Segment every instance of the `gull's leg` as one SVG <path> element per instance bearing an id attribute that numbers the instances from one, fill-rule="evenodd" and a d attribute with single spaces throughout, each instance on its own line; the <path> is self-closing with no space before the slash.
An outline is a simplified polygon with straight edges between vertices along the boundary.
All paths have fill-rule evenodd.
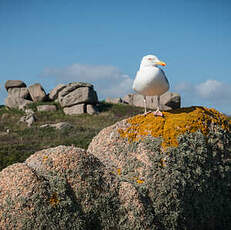
<path id="1" fill-rule="evenodd" d="M 163 116 L 162 112 L 159 110 L 160 102 L 160 98 L 161 97 L 157 96 L 157 109 L 154 113 L 155 116 Z"/>
<path id="2" fill-rule="evenodd" d="M 144 109 L 145 109 L 144 113 L 146 114 L 147 113 L 146 102 L 146 96 L 144 96 Z"/>

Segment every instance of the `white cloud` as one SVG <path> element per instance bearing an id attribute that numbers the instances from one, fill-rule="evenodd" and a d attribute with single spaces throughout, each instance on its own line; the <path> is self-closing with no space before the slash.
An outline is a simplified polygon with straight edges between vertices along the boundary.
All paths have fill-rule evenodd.
<path id="1" fill-rule="evenodd" d="M 196 91 L 198 95 L 205 99 L 214 100 L 224 100 L 224 101 L 228 99 L 231 100 L 231 85 L 228 85 L 222 82 L 215 80 L 208 80 L 204 82 L 203 82 L 198 85 L 195 86 Z"/>
<path id="2" fill-rule="evenodd" d="M 131 92 L 133 80 L 127 75 L 121 72 L 117 67 L 104 65 L 87 65 L 76 63 L 69 66 L 62 68 L 46 68 L 41 74 L 41 76 L 46 77 L 52 77 L 56 79 L 58 83 L 63 82 L 68 83 L 66 82 L 80 81 L 92 83 L 95 87 L 100 98 L 111 97 L 122 97 L 130 92 Z"/>
<path id="3" fill-rule="evenodd" d="M 231 84 L 228 84 L 217 80 L 211 79 L 209 79 L 205 81 L 198 84 L 194 84 L 186 82 L 181 83 L 176 85 L 174 88 L 177 92 L 181 94 L 182 100 L 184 102 L 184 106 L 196 105 L 200 105 L 212 107 L 218 108 L 217 109 L 225 112 L 228 113 L 230 112 L 231 98 Z"/>

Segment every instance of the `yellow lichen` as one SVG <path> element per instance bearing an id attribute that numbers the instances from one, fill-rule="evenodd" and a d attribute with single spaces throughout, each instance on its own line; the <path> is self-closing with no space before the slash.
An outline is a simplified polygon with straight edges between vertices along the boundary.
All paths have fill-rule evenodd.
<path id="1" fill-rule="evenodd" d="M 48 158 L 48 156 L 44 155 L 43 158 L 43 162 L 45 162 Z"/>
<path id="2" fill-rule="evenodd" d="M 160 137 L 163 139 L 162 146 L 164 149 L 168 147 L 175 147 L 179 145 L 177 139 L 178 135 L 183 134 L 187 132 L 195 132 L 199 130 L 205 135 L 207 135 L 212 125 L 218 125 L 225 130 L 231 131 L 230 123 L 226 116 L 213 109 L 202 107 L 190 107 L 188 108 L 182 108 L 178 109 L 168 112 L 163 112 L 163 117 L 157 117 L 152 113 L 144 115 L 138 115 L 128 119 L 129 127 L 125 129 L 119 129 L 118 131 L 121 137 L 126 138 L 131 142 L 140 140 L 145 136 L 150 135 L 154 137 Z"/>
<path id="3" fill-rule="evenodd" d="M 59 203 L 59 199 L 58 198 L 57 193 L 54 192 L 51 196 L 49 200 L 49 203 L 53 206 L 58 204 Z"/>
<path id="4" fill-rule="evenodd" d="M 145 183 L 144 182 L 144 181 L 139 179 L 138 179 L 135 181 L 139 184 Z"/>
<path id="5" fill-rule="evenodd" d="M 120 175 L 121 175 L 121 169 L 119 167 L 117 170 L 117 174 Z"/>
<path id="6" fill-rule="evenodd" d="M 160 162 L 160 163 L 162 167 L 166 167 L 166 160 L 165 159 L 161 159 Z"/>

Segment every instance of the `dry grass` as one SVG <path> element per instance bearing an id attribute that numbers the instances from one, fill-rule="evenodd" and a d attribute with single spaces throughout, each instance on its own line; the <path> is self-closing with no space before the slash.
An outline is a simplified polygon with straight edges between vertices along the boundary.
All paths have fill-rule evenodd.
<path id="1" fill-rule="evenodd" d="M 36 103 L 30 107 L 34 110 L 37 121 L 33 124 L 31 128 L 28 128 L 26 124 L 18 121 L 24 114 L 22 111 L 8 108 L 3 106 L 0 107 L 0 171 L 7 166 L 17 162 L 22 162 L 32 154 L 37 151 L 45 148 L 54 147 L 60 145 L 72 145 L 86 149 L 94 136 L 98 134 L 100 130 L 113 124 L 118 121 L 143 112 L 142 108 L 133 107 L 128 105 L 115 105 L 102 102 L 100 103 L 98 108 L 100 113 L 96 115 L 90 115 L 86 114 L 70 116 L 69 115 L 65 115 L 57 104 L 58 110 L 54 112 L 40 112 L 36 111 Z M 40 128 L 41 125 L 46 124 L 57 123 L 60 122 L 69 122 L 74 127 L 62 130 L 57 130 L 53 128 Z M 9 134 L 6 130 L 10 130 Z"/>

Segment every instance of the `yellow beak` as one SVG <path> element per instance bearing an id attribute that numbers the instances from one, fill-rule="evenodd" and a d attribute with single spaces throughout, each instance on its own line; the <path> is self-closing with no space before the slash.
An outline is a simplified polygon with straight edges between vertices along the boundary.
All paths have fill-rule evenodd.
<path id="1" fill-rule="evenodd" d="M 160 61 L 155 64 L 157 64 L 162 66 L 166 66 L 166 63 L 161 61 Z"/>

